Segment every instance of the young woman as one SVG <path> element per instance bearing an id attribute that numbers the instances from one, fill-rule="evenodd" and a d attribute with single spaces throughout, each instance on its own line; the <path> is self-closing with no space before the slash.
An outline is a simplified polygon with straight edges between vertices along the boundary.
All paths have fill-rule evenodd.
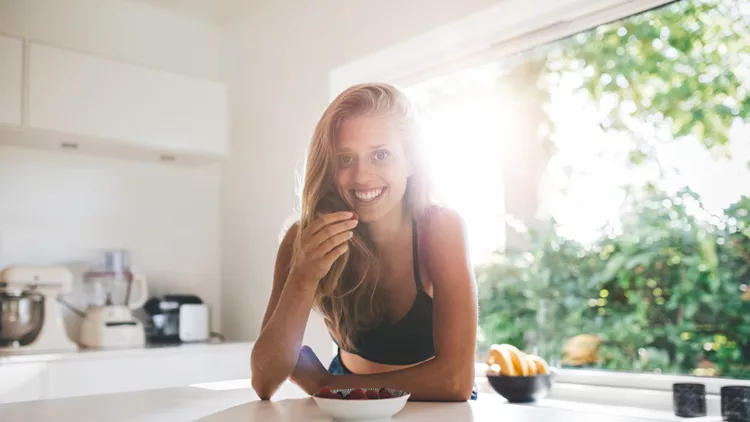
<path id="1" fill-rule="evenodd" d="M 473 387 L 477 315 L 477 300 L 472 268 L 469 261 L 465 229 L 457 213 L 430 203 L 429 179 L 412 106 L 404 94 L 388 84 L 362 84 L 347 89 L 330 104 L 317 124 L 307 157 L 300 221 L 288 230 L 278 250 L 272 292 L 251 359 L 253 388 L 262 399 L 269 399 L 287 377 L 311 395 L 325 386 L 332 388 L 379 387 L 401 388 L 410 392 L 414 400 L 463 401 L 476 396 Z M 321 312 L 339 351 L 327 371 L 309 347 L 300 347 L 311 308 Z"/>

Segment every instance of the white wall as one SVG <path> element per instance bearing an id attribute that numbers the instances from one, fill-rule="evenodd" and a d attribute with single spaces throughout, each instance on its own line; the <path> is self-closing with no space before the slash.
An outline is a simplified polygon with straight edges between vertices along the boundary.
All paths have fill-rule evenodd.
<path id="1" fill-rule="evenodd" d="M 220 250 L 219 227 L 220 169 L 218 165 L 187 168 L 166 164 L 144 163 L 7 147 L 0 148 L 0 266 L 23 263 L 47 264 L 88 262 L 100 248 L 124 247 L 132 251 L 135 264 L 149 277 L 153 294 L 171 292 L 199 294 L 213 309 L 214 329 L 218 328 L 220 308 Z M 121 59 L 176 73 L 219 81 L 220 30 L 208 24 L 171 14 L 144 4 L 112 0 L 0 0 L 0 32 Z M 71 334 L 77 334 L 77 320 L 69 315 Z"/>
<path id="2" fill-rule="evenodd" d="M 236 338 L 252 339 L 257 336 L 271 287 L 272 272 L 280 230 L 296 204 L 294 170 L 301 162 L 314 125 L 329 100 L 328 79 L 330 70 L 349 61 L 495 4 L 498 0 L 385 0 L 381 1 L 299 0 L 259 1 L 245 17 L 228 27 L 225 35 L 223 68 L 232 93 L 232 156 L 224 169 L 222 195 L 223 303 L 222 324 L 225 332 Z M 325 361 L 330 357 L 330 341 L 320 320 L 315 317 L 305 339 Z"/>

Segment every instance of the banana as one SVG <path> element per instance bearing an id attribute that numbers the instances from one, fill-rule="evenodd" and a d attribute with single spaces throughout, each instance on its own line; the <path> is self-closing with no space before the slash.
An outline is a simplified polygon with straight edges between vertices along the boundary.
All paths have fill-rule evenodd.
<path id="1" fill-rule="evenodd" d="M 518 375 L 514 364 L 512 355 L 506 348 L 495 345 L 493 345 L 490 349 L 488 360 L 487 362 L 490 367 L 490 372 L 495 372 L 501 375 L 510 376 L 514 376 Z"/>
<path id="2" fill-rule="evenodd" d="M 527 359 L 535 368 L 535 372 L 540 375 L 549 373 L 549 368 L 545 360 L 538 356 L 534 355 L 527 355 Z"/>
<path id="3" fill-rule="evenodd" d="M 515 376 L 529 376 L 540 375 L 549 373 L 549 367 L 546 361 L 539 356 L 527 354 L 521 351 L 516 347 L 510 344 L 493 344 L 490 348 L 487 360 L 488 370 L 488 374 L 494 375 Z"/>
<path id="4" fill-rule="evenodd" d="M 518 376 L 530 376 L 529 365 L 526 358 L 526 354 L 522 352 L 514 346 L 509 344 L 502 344 L 501 347 L 507 350 L 510 354 L 512 359 L 513 365 Z"/>

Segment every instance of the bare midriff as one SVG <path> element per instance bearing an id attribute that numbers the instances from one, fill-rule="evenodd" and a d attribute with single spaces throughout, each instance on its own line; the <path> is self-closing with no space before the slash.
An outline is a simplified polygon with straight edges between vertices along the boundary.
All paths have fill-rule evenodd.
<path id="1" fill-rule="evenodd" d="M 361 375 L 395 371 L 417 365 L 423 362 L 410 365 L 392 365 L 373 362 L 366 359 L 358 355 L 341 350 L 340 353 L 342 364 L 348 369 L 355 374 L 359 374 Z"/>

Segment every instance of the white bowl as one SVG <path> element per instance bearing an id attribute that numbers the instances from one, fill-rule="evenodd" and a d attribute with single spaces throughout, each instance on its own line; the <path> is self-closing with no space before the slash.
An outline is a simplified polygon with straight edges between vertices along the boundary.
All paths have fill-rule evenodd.
<path id="1" fill-rule="evenodd" d="M 411 394 L 401 390 L 391 389 L 387 389 L 393 397 L 385 399 L 351 400 L 339 399 L 330 399 L 313 396 L 316 403 L 320 410 L 327 414 L 337 421 L 364 421 L 387 420 L 402 410 Z M 331 390 L 335 393 L 341 392 L 345 396 L 354 389 L 340 389 L 338 390 Z M 380 391 L 372 388 L 363 391 L 371 390 Z"/>

